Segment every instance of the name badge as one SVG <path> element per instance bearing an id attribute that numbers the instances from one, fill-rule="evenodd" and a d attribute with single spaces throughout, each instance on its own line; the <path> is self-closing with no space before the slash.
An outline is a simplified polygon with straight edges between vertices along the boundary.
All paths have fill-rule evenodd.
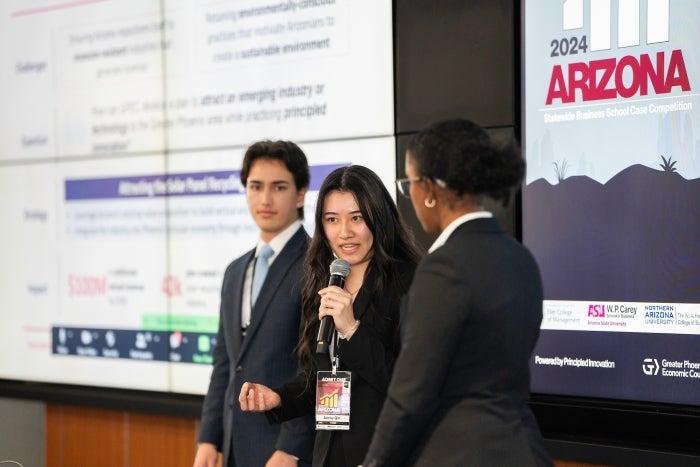
<path id="1" fill-rule="evenodd" d="M 318 371 L 317 376 L 316 399 L 316 430 L 350 430 L 350 406 L 351 384 L 351 373 L 346 371 Z"/>

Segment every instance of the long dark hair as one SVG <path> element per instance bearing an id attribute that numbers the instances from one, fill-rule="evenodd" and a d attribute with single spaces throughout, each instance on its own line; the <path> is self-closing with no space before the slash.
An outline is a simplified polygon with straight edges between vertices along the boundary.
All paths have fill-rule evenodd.
<path id="1" fill-rule="evenodd" d="M 320 298 L 317 292 L 327 286 L 330 265 L 334 258 L 330 245 L 323 229 L 323 211 L 326 198 L 330 192 L 338 191 L 353 194 L 357 202 L 365 222 L 373 236 L 372 254 L 363 282 L 362 289 L 370 294 L 371 300 L 389 287 L 395 288 L 400 294 L 404 293 L 397 263 L 401 262 L 416 265 L 420 256 L 391 196 L 381 180 L 372 170 L 360 165 L 352 165 L 339 168 L 330 173 L 321 186 L 316 204 L 315 217 L 315 229 L 304 262 L 304 269 L 306 280 L 302 295 L 302 308 L 305 320 L 303 332 L 298 349 L 298 356 L 308 384 L 312 379 L 315 371 L 313 359 L 316 341 L 316 328 L 318 324 L 318 309 L 320 305 Z"/>

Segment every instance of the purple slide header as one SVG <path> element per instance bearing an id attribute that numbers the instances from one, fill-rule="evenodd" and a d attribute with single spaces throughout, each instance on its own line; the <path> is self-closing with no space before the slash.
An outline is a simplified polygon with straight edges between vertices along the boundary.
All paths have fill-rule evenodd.
<path id="1" fill-rule="evenodd" d="M 217 171 L 213 172 L 199 172 L 162 175 L 150 175 L 92 179 L 65 180 L 65 201 L 107 199 L 145 198 L 169 196 L 189 196 L 212 195 L 243 194 L 245 190 L 240 181 L 240 171 Z M 311 174 L 310 191 L 317 191 L 327 175 L 335 169 L 349 164 L 311 165 L 310 170 Z"/>

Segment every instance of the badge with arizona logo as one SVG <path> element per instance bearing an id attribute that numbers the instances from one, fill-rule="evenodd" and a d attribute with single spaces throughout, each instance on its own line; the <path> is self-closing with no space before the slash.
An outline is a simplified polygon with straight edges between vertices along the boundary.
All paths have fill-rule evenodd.
<path id="1" fill-rule="evenodd" d="M 338 371 L 334 373 L 329 371 L 322 371 L 317 373 L 316 403 L 316 430 L 350 430 L 350 405 L 351 383 L 351 372 Z"/>

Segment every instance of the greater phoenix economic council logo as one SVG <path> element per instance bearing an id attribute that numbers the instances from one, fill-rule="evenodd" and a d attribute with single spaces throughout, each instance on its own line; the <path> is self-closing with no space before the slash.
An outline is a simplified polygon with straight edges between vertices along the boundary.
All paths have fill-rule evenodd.
<path id="1" fill-rule="evenodd" d="M 657 359 L 653 358 L 644 358 L 642 366 L 642 371 L 647 375 L 657 375 L 660 367 Z"/>
<path id="2" fill-rule="evenodd" d="M 654 376 L 660 373 L 662 377 L 668 377 L 689 379 L 700 380 L 700 362 L 688 360 L 690 359 L 678 360 L 663 358 L 660 363 L 656 358 L 643 358 L 642 371 L 647 375 Z"/>
<path id="3" fill-rule="evenodd" d="M 576 102 L 578 95 L 580 102 L 648 95 L 651 90 L 654 95 L 669 94 L 677 87 L 686 92 L 691 90 L 682 50 L 678 49 L 669 52 L 659 51 L 653 56 L 647 53 L 585 61 L 577 61 L 563 65 L 553 65 L 545 105 L 552 105 L 557 98 L 563 104 Z M 590 0 L 589 36 L 585 34 L 553 39 L 550 44 L 551 48 L 550 57 L 557 58 L 611 50 L 613 11 L 610 0 Z M 640 47 L 640 33 L 642 21 L 640 13 L 640 0 L 617 0 L 617 48 Z M 669 42 L 669 0 L 646 0 L 646 15 L 645 28 L 647 44 Z M 584 28 L 584 0 L 564 0 L 562 28 L 564 33 Z"/>

